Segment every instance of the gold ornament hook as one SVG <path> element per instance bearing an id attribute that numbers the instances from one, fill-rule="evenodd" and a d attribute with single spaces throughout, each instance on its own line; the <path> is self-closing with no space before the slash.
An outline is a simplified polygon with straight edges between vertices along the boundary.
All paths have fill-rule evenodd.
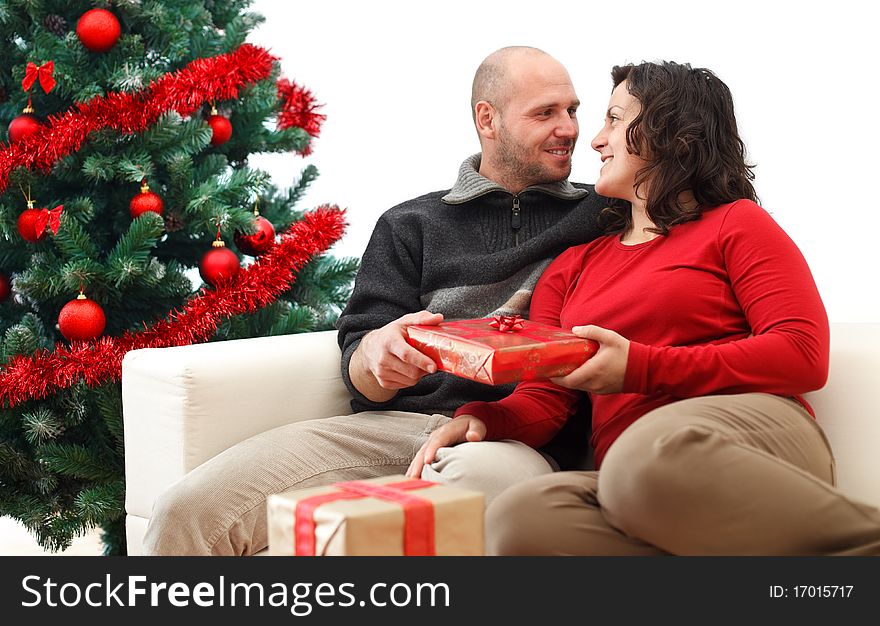
<path id="1" fill-rule="evenodd" d="M 218 215 L 217 222 L 217 227 L 216 238 L 214 242 L 212 242 L 212 247 L 218 248 L 225 247 L 225 242 L 221 238 L 221 220 Z"/>
<path id="2" fill-rule="evenodd" d="M 32 198 L 30 194 L 30 184 L 26 193 L 23 187 L 19 182 L 19 186 L 26 201 L 28 209 L 33 209 L 35 201 Z"/>

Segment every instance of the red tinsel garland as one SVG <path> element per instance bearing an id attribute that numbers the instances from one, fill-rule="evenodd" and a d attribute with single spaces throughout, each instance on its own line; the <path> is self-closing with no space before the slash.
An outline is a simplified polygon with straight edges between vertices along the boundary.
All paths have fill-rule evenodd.
<path id="1" fill-rule="evenodd" d="M 316 102 L 310 90 L 300 86 L 293 82 L 283 78 L 278 80 L 277 87 L 278 98 L 282 101 L 277 121 L 277 128 L 282 129 L 293 127 L 303 128 L 311 137 L 319 137 L 321 127 L 327 116 L 316 112 L 324 105 Z M 303 149 L 297 152 L 305 157 L 311 154 L 311 142 Z"/>
<path id="2" fill-rule="evenodd" d="M 236 314 L 255 311 L 268 305 L 289 288 L 297 272 L 312 256 L 322 253 L 342 236 L 345 226 L 345 212 L 334 206 L 325 206 L 307 214 L 302 221 L 292 225 L 276 246 L 247 268 L 243 268 L 232 281 L 216 290 L 205 290 L 188 301 L 181 311 L 172 311 L 167 318 L 138 333 L 127 332 L 117 338 L 103 337 L 93 342 L 77 342 L 70 346 L 59 342 L 52 351 L 40 351 L 30 356 L 17 356 L 0 371 L 0 406 L 7 401 L 11 407 L 28 400 L 44 398 L 81 380 L 92 386 L 121 377 L 122 359 L 128 351 L 141 348 L 184 345 L 206 341 L 213 335 L 222 320 Z"/>
<path id="3" fill-rule="evenodd" d="M 18 167 L 47 172 L 61 159 L 79 150 L 90 133 L 103 128 L 112 128 L 127 134 L 143 132 L 167 111 L 175 110 L 183 116 L 190 115 L 205 103 L 236 98 L 241 86 L 268 78 L 276 58 L 263 49 L 250 44 L 244 44 L 235 51 L 213 57 L 196 59 L 180 70 L 160 77 L 145 89 L 135 93 L 112 92 L 103 97 L 98 96 L 61 115 L 51 115 L 42 128 L 27 137 L 0 150 L 0 194 L 7 188 L 11 172 Z"/>

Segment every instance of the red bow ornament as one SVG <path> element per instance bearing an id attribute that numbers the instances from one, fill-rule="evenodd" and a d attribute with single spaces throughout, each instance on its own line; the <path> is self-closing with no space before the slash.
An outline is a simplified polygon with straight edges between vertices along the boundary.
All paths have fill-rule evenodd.
<path id="1" fill-rule="evenodd" d="M 45 93 L 49 93 L 56 85 L 56 81 L 53 76 L 54 68 L 54 61 L 51 60 L 40 66 L 32 62 L 28 63 L 22 85 L 25 92 L 29 91 L 37 80 L 42 88 Z"/>
<path id="2" fill-rule="evenodd" d="M 489 324 L 491 327 L 496 329 L 500 332 L 515 332 L 523 329 L 524 319 L 519 315 L 497 315 L 493 317 L 493 321 Z"/>
<path id="3" fill-rule="evenodd" d="M 40 213 L 34 221 L 35 230 L 38 237 L 43 233 L 48 225 L 53 234 L 56 235 L 60 227 L 60 217 L 63 210 L 63 205 L 60 205 L 55 208 L 50 210 L 46 208 L 38 210 Z"/>

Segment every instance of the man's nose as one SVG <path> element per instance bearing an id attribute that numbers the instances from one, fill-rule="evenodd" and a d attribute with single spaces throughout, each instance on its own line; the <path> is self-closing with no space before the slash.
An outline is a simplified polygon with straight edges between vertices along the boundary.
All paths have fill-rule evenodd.
<path id="1" fill-rule="evenodd" d="M 579 127 L 576 119 L 566 115 L 565 117 L 557 126 L 556 131 L 557 137 L 577 138 L 579 131 Z"/>

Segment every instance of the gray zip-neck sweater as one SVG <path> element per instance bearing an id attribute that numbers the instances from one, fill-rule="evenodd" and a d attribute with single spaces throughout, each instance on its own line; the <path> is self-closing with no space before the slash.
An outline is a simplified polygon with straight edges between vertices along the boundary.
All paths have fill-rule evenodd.
<path id="1" fill-rule="evenodd" d="M 406 314 L 424 309 L 445 314 L 445 320 L 488 317 L 497 312 L 527 316 L 532 292 L 539 276 L 552 259 L 568 247 L 588 242 L 600 234 L 596 217 L 608 201 L 594 193 L 592 186 L 562 182 L 531 186 L 515 195 L 479 174 L 480 154 L 464 161 L 453 189 L 431 193 L 403 203 L 387 211 L 379 219 L 364 254 L 351 299 L 337 322 L 339 344 L 343 352 L 342 374 L 353 396 L 352 407 L 355 412 L 377 409 L 449 414 L 466 402 L 474 400 L 494 401 L 509 394 L 514 385 L 493 387 L 441 373 L 425 376 L 416 386 L 402 390 L 386 403 L 374 403 L 359 393 L 352 384 L 348 372 L 349 361 L 363 335 Z"/>

